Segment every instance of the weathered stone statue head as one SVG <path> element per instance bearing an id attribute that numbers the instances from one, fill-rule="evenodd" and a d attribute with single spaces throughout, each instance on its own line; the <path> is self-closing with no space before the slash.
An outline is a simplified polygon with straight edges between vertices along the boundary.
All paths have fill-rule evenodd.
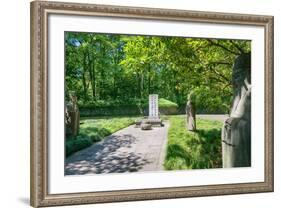
<path id="1" fill-rule="evenodd" d="M 233 68 L 232 80 L 234 93 L 233 97 L 233 101 L 231 109 L 230 116 L 224 123 L 222 131 L 222 141 L 223 163 L 223 167 L 249 167 L 251 164 L 251 83 L 251 54 L 249 53 L 240 55 L 239 55 L 235 61 Z"/>
<path id="2" fill-rule="evenodd" d="M 250 53 L 247 53 L 240 55 L 235 61 L 233 68 L 232 79 L 233 88 L 236 89 L 238 89 L 245 84 L 245 81 L 249 83 L 251 83 L 251 55 Z"/>
<path id="3" fill-rule="evenodd" d="M 187 97 L 187 100 L 190 102 L 195 102 L 195 95 L 194 91 L 191 91 Z"/>
<path id="4" fill-rule="evenodd" d="M 188 96 L 187 102 L 186 105 L 186 113 L 187 129 L 190 131 L 196 131 L 196 117 L 195 100 L 195 93 L 192 91 L 191 91 Z"/>
<path id="5" fill-rule="evenodd" d="M 76 92 L 74 91 L 70 91 L 72 92 L 69 92 L 70 101 L 72 109 L 75 111 L 78 109 L 77 99 Z"/>
<path id="6" fill-rule="evenodd" d="M 75 91 L 71 91 L 70 93 L 69 91 L 69 96 L 71 101 L 74 103 L 78 102 L 77 101 L 76 91 L 75 93 Z"/>

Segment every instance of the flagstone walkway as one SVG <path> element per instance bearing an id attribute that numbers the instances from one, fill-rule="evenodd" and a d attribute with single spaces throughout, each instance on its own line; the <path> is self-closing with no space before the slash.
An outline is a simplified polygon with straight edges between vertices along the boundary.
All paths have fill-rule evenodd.
<path id="1" fill-rule="evenodd" d="M 65 162 L 65 175 L 71 175 L 96 174 L 105 173 L 120 173 L 125 172 L 148 171 L 152 171 L 163 170 L 163 165 L 165 156 L 168 130 L 169 126 L 168 121 L 164 122 L 164 127 L 155 127 L 151 130 L 142 130 L 132 125 L 126 128 L 120 130 L 107 137 L 100 142 L 95 144 L 68 157 Z"/>

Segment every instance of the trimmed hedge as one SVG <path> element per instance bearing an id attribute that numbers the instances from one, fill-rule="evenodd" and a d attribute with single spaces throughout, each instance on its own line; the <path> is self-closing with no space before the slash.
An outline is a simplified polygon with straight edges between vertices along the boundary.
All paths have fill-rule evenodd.
<path id="1" fill-rule="evenodd" d="M 80 109 L 79 109 L 81 117 L 85 117 L 102 116 L 112 116 L 131 115 L 140 115 L 142 110 L 142 108 L 140 108 L 137 106 L 133 106 L 129 105 L 127 106 L 123 105 L 125 106 L 106 107 L 108 106 L 102 107 L 80 107 Z"/>
<path id="2" fill-rule="evenodd" d="M 65 152 L 66 156 L 68 156 L 75 152 L 76 152 L 85 148 L 89 146 L 93 143 L 90 138 L 86 138 L 78 137 L 77 138 L 68 140 L 66 142 L 66 148 Z"/>
<path id="3" fill-rule="evenodd" d="M 160 98 L 158 102 L 159 107 L 159 111 L 161 115 L 172 115 L 177 114 L 178 105 L 175 103 L 169 100 L 162 98 Z"/>
<path id="4" fill-rule="evenodd" d="M 107 116 L 134 115 L 140 115 L 147 116 L 149 111 L 149 107 L 148 100 L 146 101 L 142 101 L 138 103 L 130 103 L 128 104 L 120 103 L 121 104 L 115 103 L 111 105 L 113 106 L 109 106 L 108 103 L 103 106 L 99 104 L 103 103 L 101 102 L 98 104 L 90 104 L 82 105 L 80 104 L 79 108 L 81 117 L 103 116 Z M 178 105 L 175 103 L 171 101 L 167 100 L 163 98 L 160 98 L 158 103 L 159 107 L 159 111 L 161 115 L 168 115 L 177 114 Z"/>

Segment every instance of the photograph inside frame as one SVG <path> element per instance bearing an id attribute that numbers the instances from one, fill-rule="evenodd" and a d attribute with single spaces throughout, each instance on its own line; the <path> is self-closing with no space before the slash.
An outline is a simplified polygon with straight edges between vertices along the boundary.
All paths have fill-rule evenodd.
<path id="1" fill-rule="evenodd" d="M 251 167 L 251 41 L 247 40 L 157 36 L 110 34 L 79 32 L 65 32 L 65 175 L 76 175 L 157 171 L 244 167 Z"/>

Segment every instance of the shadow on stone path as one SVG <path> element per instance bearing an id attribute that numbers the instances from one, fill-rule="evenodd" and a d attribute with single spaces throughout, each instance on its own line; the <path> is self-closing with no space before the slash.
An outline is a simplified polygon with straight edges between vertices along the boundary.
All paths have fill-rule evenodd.
<path id="1" fill-rule="evenodd" d="M 107 137 L 102 141 L 76 153 L 66 158 L 65 165 L 65 175 L 72 175 L 96 174 L 105 173 L 114 173 L 131 172 L 153 170 L 163 170 L 162 166 L 164 161 L 165 151 L 167 141 L 168 123 L 165 123 L 165 127 L 155 127 L 151 130 L 144 131 L 139 128 L 135 128 L 133 125 L 123 129 Z"/>

